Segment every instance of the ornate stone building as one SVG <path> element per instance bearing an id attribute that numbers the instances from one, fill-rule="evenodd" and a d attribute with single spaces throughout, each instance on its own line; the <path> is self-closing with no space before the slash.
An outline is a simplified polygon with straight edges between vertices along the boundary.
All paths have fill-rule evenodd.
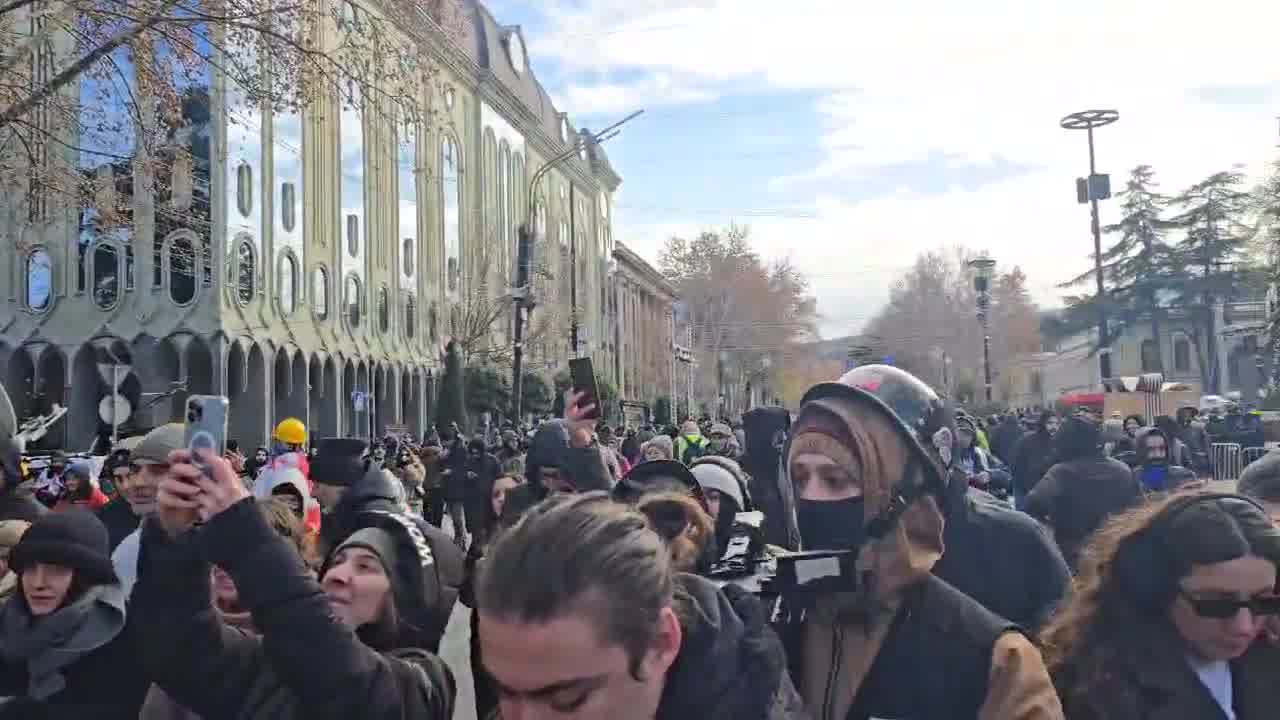
<path id="1" fill-rule="evenodd" d="M 100 181 L 89 197 L 47 214 L 28 212 L 23 192 L 0 197 L 4 239 L 0 252 L 0 376 L 22 418 L 55 403 L 70 407 L 65 423 L 47 442 L 78 450 L 111 429 L 100 410 L 115 384 L 127 405 L 118 419 L 140 430 L 178 417 L 188 393 L 226 394 L 232 401 L 230 435 L 246 448 L 265 442 L 274 423 L 287 415 L 305 418 L 313 434 L 368 436 L 394 426 L 422 433 L 430 419 L 441 345 L 449 334 L 449 317 L 481 288 L 499 303 L 512 286 L 516 251 L 515 227 L 528 216 L 538 224 L 539 312 L 546 326 L 529 347 L 534 368 L 550 373 L 569 357 L 570 260 L 577 257 L 578 317 L 599 367 L 612 368 L 617 350 L 605 309 L 614 253 L 610 204 L 620 180 L 600 148 L 556 109 L 532 71 L 520 27 L 501 25 L 481 4 L 465 0 L 465 24 L 455 41 L 429 25 L 402 30 L 430 49 L 443 80 L 420 88 L 421 103 L 433 110 L 431 125 L 400 120 L 394 111 L 376 111 L 359 86 L 293 113 L 248 106 L 243 90 L 207 63 L 202 82 L 188 89 L 171 143 L 187 161 L 170 163 L 168 183 L 134 182 L 155 166 L 141 163 L 136 142 L 124 139 L 122 160 L 63 148 L 66 160 Z M 326 21 L 322 42 L 337 44 L 365 10 L 347 0 L 314 0 Z M 127 223 L 104 227 L 94 209 L 104 201 L 126 208 Z M 530 212 L 530 180 L 544 162 L 582 145 L 539 182 Z M 95 81 L 87 77 L 69 91 L 91 99 Z M 509 331 L 505 319 L 492 330 L 505 342 Z M 122 56 L 123 82 L 137 84 Z"/>
<path id="2" fill-rule="evenodd" d="M 622 400 L 647 405 L 652 415 L 658 397 L 673 397 L 674 359 L 673 331 L 674 325 L 673 309 L 677 296 L 676 290 L 660 273 L 641 257 L 621 243 L 617 243 L 613 252 L 616 268 L 614 288 L 614 311 L 617 354 L 614 373 L 618 381 L 618 391 Z"/>

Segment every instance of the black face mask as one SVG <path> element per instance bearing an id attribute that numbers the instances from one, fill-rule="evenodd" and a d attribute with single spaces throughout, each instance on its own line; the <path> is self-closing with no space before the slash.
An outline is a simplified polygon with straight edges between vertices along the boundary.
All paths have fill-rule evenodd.
<path id="1" fill-rule="evenodd" d="M 865 540 L 864 498 L 860 496 L 839 500 L 809 500 L 796 498 L 797 521 L 804 550 L 853 550 L 859 548 Z"/>

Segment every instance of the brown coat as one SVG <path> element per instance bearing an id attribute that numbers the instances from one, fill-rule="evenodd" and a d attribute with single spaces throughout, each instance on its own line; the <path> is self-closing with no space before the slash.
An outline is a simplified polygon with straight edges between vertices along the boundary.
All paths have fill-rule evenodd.
<path id="1" fill-rule="evenodd" d="M 871 591 L 822 598 L 804 622 L 802 678 L 796 678 L 807 706 L 817 720 L 844 720 L 889 634 L 907 591 L 925 580 L 944 551 L 942 513 L 934 497 L 926 495 L 911 503 L 890 532 L 865 546 L 858 556 L 858 570 L 874 579 L 866 585 Z M 999 637 L 993 648 L 986 698 L 978 711 L 978 720 L 1060 720 L 1063 711 L 1039 652 L 1022 633 L 1008 632 Z M 891 487 L 870 481 L 863 486 L 866 517 L 875 517 L 887 505 Z M 851 425 L 857 422 L 847 404 L 833 399 L 812 400 Z M 842 638 L 836 676 L 831 678 L 836 637 Z M 863 621 L 848 621 L 850 615 L 863 617 Z"/>

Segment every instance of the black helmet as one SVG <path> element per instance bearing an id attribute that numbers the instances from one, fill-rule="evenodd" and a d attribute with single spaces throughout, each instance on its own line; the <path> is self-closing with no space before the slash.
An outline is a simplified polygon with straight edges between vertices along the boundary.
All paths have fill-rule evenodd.
<path id="1" fill-rule="evenodd" d="M 946 488 L 946 469 L 949 459 L 940 455 L 950 452 L 950 442 L 939 448 L 934 436 L 944 428 L 953 429 L 952 414 L 943 400 L 931 387 L 913 375 L 897 367 L 876 364 L 860 366 L 849 371 L 836 381 L 817 384 L 807 391 L 801 401 L 801 407 L 810 401 L 830 397 L 849 398 L 867 405 L 881 412 L 898 430 L 920 462 L 934 472 L 926 472 L 926 490 L 940 497 L 944 496 Z"/>

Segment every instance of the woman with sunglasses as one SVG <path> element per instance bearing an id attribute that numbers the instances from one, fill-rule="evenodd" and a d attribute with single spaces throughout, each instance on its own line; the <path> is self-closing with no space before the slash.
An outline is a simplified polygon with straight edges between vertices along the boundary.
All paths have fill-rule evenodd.
<path id="1" fill-rule="evenodd" d="M 1261 506 L 1241 495 L 1202 492 L 1174 495 L 1121 515 L 1098 532 L 1085 556 L 1077 592 L 1043 632 L 1044 654 L 1068 719 L 1111 720 L 1142 718 L 1248 720 L 1275 717 L 1280 703 L 1280 651 L 1264 631 L 1266 620 L 1280 613 L 1280 598 L 1276 595 L 1277 567 L 1280 562 L 1280 533 Z"/>

